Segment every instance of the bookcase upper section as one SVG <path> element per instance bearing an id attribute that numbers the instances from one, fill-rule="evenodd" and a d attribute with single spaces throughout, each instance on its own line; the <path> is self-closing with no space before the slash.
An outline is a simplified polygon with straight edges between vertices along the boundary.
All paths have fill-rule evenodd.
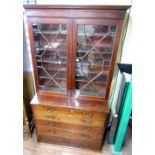
<path id="1" fill-rule="evenodd" d="M 36 87 L 37 92 L 48 92 L 57 96 L 60 96 L 76 98 L 83 98 L 87 99 L 90 98 L 94 100 L 103 99 L 107 100 L 108 98 L 111 83 L 119 45 L 125 13 L 130 6 L 73 6 L 29 5 L 24 5 L 25 11 L 28 21 L 28 26 L 30 42 Z"/>

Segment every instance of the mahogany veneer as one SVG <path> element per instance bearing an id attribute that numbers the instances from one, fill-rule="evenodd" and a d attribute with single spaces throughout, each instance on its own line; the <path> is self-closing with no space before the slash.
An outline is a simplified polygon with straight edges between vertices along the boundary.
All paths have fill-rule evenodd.
<path id="1" fill-rule="evenodd" d="M 101 149 L 107 118 L 109 111 L 108 102 L 109 92 L 116 60 L 123 22 L 126 11 L 130 6 L 64 6 L 30 5 L 25 5 L 24 7 L 28 22 L 28 27 L 31 50 L 35 83 L 36 89 L 37 90 L 36 94 L 31 102 L 37 133 L 38 141 L 89 149 L 97 150 Z"/>

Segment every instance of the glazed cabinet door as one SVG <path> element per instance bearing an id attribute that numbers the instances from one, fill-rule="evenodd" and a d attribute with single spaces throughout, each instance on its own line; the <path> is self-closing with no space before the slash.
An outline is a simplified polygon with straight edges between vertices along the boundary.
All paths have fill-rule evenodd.
<path id="1" fill-rule="evenodd" d="M 70 41 L 71 29 L 71 23 L 69 19 L 49 18 L 29 18 L 28 21 L 29 26 L 30 43 L 32 51 L 33 66 L 34 72 L 35 82 L 37 90 L 38 91 L 45 93 L 49 93 L 58 96 L 68 96 L 70 91 L 70 68 L 71 70 L 70 63 L 70 53 L 71 49 L 70 45 L 71 39 Z"/>
<path id="2" fill-rule="evenodd" d="M 118 41 L 120 37 L 120 34 L 121 24 L 119 20 L 97 19 L 75 19 L 73 28 L 74 32 L 73 41 L 74 45 L 73 52 L 74 53 L 73 60 L 74 71 L 73 78 L 74 79 L 72 85 L 73 93 L 74 97 L 93 98 L 101 98 L 106 99 L 108 96 L 110 86 L 112 77 L 112 74 L 115 62 L 116 55 L 118 47 Z"/>

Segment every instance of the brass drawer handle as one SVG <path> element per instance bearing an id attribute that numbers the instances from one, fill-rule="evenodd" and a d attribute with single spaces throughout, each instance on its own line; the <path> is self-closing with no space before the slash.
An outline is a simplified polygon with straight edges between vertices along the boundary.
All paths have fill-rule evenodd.
<path id="1" fill-rule="evenodd" d="M 71 110 L 70 109 L 70 113 L 73 113 L 75 111 Z"/>
<path id="2" fill-rule="evenodd" d="M 84 115 L 87 115 L 92 116 L 92 113 L 90 112 L 88 113 L 84 112 Z"/>
<path id="3" fill-rule="evenodd" d="M 49 129 L 50 134 L 54 134 L 55 132 L 54 131 Z"/>
<path id="4" fill-rule="evenodd" d="M 88 116 L 85 117 L 87 118 L 85 118 L 87 123 L 92 123 L 92 118 Z"/>
<path id="5" fill-rule="evenodd" d="M 82 129 L 88 131 L 90 130 L 90 127 L 87 127 L 83 126 Z"/>
<path id="6" fill-rule="evenodd" d="M 56 118 L 55 116 L 45 116 L 46 118 L 52 120 Z"/>
<path id="7" fill-rule="evenodd" d="M 47 107 L 45 107 L 43 108 L 47 111 L 53 112 L 55 110 Z"/>
<path id="8" fill-rule="evenodd" d="M 47 126 L 52 127 L 56 125 L 53 123 L 47 123 Z"/>
<path id="9" fill-rule="evenodd" d="M 89 115 L 92 116 L 92 113 L 90 111 Z"/>
<path id="10" fill-rule="evenodd" d="M 86 119 L 84 118 L 82 118 L 82 122 L 86 123 Z"/>
<path id="11" fill-rule="evenodd" d="M 89 117 L 84 117 L 83 119 L 82 117 L 82 122 L 87 123 L 92 123 L 92 119 Z"/>
<path id="12" fill-rule="evenodd" d="M 90 128 L 90 127 L 88 127 L 87 129 L 89 132 Z"/>

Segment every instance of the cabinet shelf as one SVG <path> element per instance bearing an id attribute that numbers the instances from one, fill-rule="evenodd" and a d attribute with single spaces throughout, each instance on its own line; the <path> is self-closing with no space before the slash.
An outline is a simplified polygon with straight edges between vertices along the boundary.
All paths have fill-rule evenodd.
<path id="1" fill-rule="evenodd" d="M 62 51 L 66 52 L 67 50 L 66 51 L 65 47 L 60 47 L 62 48 L 36 48 L 36 51 L 46 51 L 44 50 L 49 51 Z"/>
<path id="2" fill-rule="evenodd" d="M 39 85 L 40 90 L 52 92 L 50 91 L 55 92 L 67 93 L 66 92 L 66 88 L 60 88 L 62 89 L 53 87 L 48 87 L 43 85 Z"/>
<path id="3" fill-rule="evenodd" d="M 91 79 L 92 78 L 97 75 L 101 72 L 101 70 L 97 72 L 96 70 L 96 72 L 94 71 L 89 70 L 88 72 L 84 72 L 86 75 L 90 75 Z M 82 77 L 82 73 L 84 73 L 78 70 L 76 70 L 76 73 L 77 77 Z M 109 71 L 104 70 L 104 72 L 103 70 L 101 75 L 108 76 L 109 75 Z M 87 74 L 87 73 L 88 73 L 89 74 Z"/>
<path id="4" fill-rule="evenodd" d="M 83 60 L 79 61 L 80 59 L 81 58 L 77 57 L 77 63 L 76 61 L 77 65 L 81 66 L 79 65 L 85 66 L 89 66 L 90 68 L 97 67 L 103 67 L 109 65 L 110 65 L 111 61 L 112 60 L 107 60 L 105 59 L 103 64 L 103 60 L 101 59 L 97 59 L 95 60 L 94 58 L 93 62 L 91 59 L 91 61 L 87 60 Z"/>
<path id="5" fill-rule="evenodd" d="M 107 47 L 111 48 L 113 44 L 114 37 L 115 35 L 113 36 L 109 35 L 105 35 L 105 39 L 104 36 L 100 37 L 100 36 L 99 36 L 90 35 L 86 37 L 85 35 L 84 37 L 78 36 L 78 40 L 77 42 L 78 46 L 84 47 L 85 46 L 89 45 L 90 47 L 90 44 L 93 48 L 94 46 L 97 47 Z"/>
<path id="6" fill-rule="evenodd" d="M 55 71 L 51 71 L 47 70 L 47 72 L 52 76 L 50 77 L 46 75 L 48 74 L 46 74 L 42 71 L 39 72 L 39 78 L 42 79 L 49 79 L 57 72 Z M 67 80 L 66 77 L 66 72 L 59 71 L 61 72 L 57 73 L 57 74 L 54 78 L 54 79 L 66 81 Z"/>
<path id="7" fill-rule="evenodd" d="M 94 36 L 100 37 L 102 37 L 108 34 L 106 33 L 100 33 L 102 32 L 98 33 L 88 33 L 78 32 L 78 36 L 86 36 L 84 35 L 91 37 L 89 36 L 93 36 L 96 37 Z M 115 32 L 109 32 L 108 36 L 114 37 L 115 36 Z"/>
<path id="8" fill-rule="evenodd" d="M 89 80 L 81 79 L 76 79 L 76 82 L 86 83 L 90 81 Z M 104 85 L 108 82 L 97 81 L 93 81 L 94 84 Z"/>
<path id="9" fill-rule="evenodd" d="M 47 69 L 45 68 L 48 73 L 52 76 L 53 75 L 57 72 L 58 72 L 57 75 L 58 75 L 62 78 L 66 77 L 66 70 L 62 70 L 54 69 L 53 70 Z M 39 67 L 38 65 L 38 69 L 40 69 L 39 72 L 39 76 L 45 76 L 46 73 L 45 72 L 40 65 Z"/>
<path id="10" fill-rule="evenodd" d="M 57 68 L 50 66 L 46 67 L 46 65 L 44 68 L 49 71 L 65 71 L 66 73 L 66 67 L 55 67 Z M 37 66 L 38 69 L 42 69 L 42 67 L 41 66 Z M 55 64 L 54 63 L 54 65 L 55 65 Z M 56 63 L 56 65 L 57 65 L 57 64 Z"/>
<path id="11" fill-rule="evenodd" d="M 95 43 L 94 44 L 95 46 L 90 48 L 92 48 L 96 47 L 97 48 L 111 48 L 112 47 L 112 43 L 97 43 L 99 44 L 95 45 Z M 78 48 L 86 46 L 90 45 L 88 44 L 83 44 L 83 45 L 79 43 L 78 44 Z"/>
<path id="12" fill-rule="evenodd" d="M 40 33 L 45 34 L 53 35 L 51 34 L 57 34 L 62 35 L 60 34 L 65 35 L 67 35 L 67 31 L 53 31 L 43 30 L 37 31 L 39 30 L 33 30 L 33 33 L 38 34 L 42 34 Z"/>
<path id="13" fill-rule="evenodd" d="M 105 73 L 103 74 L 108 74 L 110 70 L 110 65 L 103 65 L 105 66 L 101 65 L 93 65 L 89 66 L 91 65 L 84 65 L 83 63 L 81 67 L 80 64 L 76 66 L 76 74 L 79 74 L 80 76 L 80 73 L 87 74 L 95 74 L 93 75 L 98 74 L 102 71 Z"/>
<path id="14" fill-rule="evenodd" d="M 88 76 L 84 75 L 86 76 L 82 75 L 81 74 L 79 71 L 80 70 L 76 70 L 77 79 L 78 78 L 85 78 L 89 76 L 89 78 L 94 78 L 95 76 L 99 74 L 99 71 L 97 74 L 93 72 L 92 73 L 90 72 L 89 71 Z M 99 75 L 102 76 L 103 76 L 107 77 L 109 75 L 109 71 L 105 71 L 101 74 Z"/>
<path id="15" fill-rule="evenodd" d="M 98 53 L 101 52 L 99 53 L 106 54 L 112 54 L 112 52 L 111 48 L 101 47 L 95 47 L 97 48 L 99 52 L 96 51 L 93 51 L 93 53 Z M 90 46 L 86 46 L 84 47 L 77 47 L 77 52 L 80 53 L 85 53 L 93 48 Z"/>
<path id="16" fill-rule="evenodd" d="M 104 54 L 108 54 L 112 55 L 112 53 L 99 51 L 100 52 L 94 51 L 91 53 L 99 53 Z M 83 54 L 87 53 L 87 51 L 79 50 L 77 50 L 77 53 L 83 53 Z"/>
<path id="17" fill-rule="evenodd" d="M 40 79 L 50 79 L 50 77 L 48 76 L 39 76 Z M 62 78 L 54 78 L 55 80 L 59 80 L 66 81 L 68 79 Z"/>
<path id="18" fill-rule="evenodd" d="M 47 58 L 45 59 L 37 59 L 37 62 L 47 63 L 56 64 L 63 64 L 64 65 L 65 64 L 66 66 L 67 62 L 66 59 L 58 60 L 56 60 Z"/>
<path id="19" fill-rule="evenodd" d="M 62 44 L 56 48 L 50 47 L 47 46 L 47 48 L 45 44 L 45 47 L 40 46 L 42 47 L 36 47 L 36 52 L 41 51 L 46 51 L 44 50 L 49 51 L 62 51 L 66 52 L 67 51 L 66 46 L 63 46 Z"/>

